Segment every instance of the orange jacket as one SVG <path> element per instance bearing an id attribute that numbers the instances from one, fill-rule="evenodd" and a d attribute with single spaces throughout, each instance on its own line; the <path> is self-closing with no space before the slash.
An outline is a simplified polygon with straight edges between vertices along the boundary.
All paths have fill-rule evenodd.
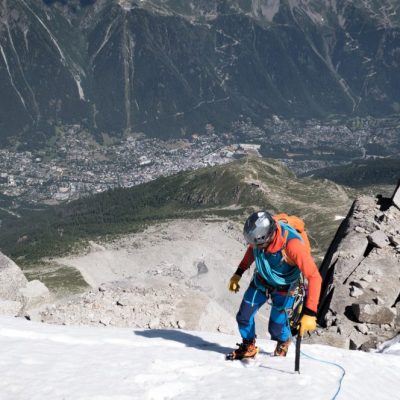
<path id="1" fill-rule="evenodd" d="M 305 248 L 302 242 L 298 239 L 291 239 L 286 244 L 285 250 L 290 259 L 293 260 L 296 265 L 300 270 L 308 281 L 308 294 L 305 306 L 310 310 L 317 313 L 318 304 L 321 288 L 322 279 L 317 267 L 310 253 Z M 275 253 L 282 250 L 285 245 L 285 240 L 282 234 L 282 230 L 279 224 L 277 224 L 277 231 L 274 238 L 269 246 L 263 250 L 266 252 Z M 247 250 L 235 273 L 241 276 L 251 265 L 254 261 L 253 248 L 248 246 Z"/>

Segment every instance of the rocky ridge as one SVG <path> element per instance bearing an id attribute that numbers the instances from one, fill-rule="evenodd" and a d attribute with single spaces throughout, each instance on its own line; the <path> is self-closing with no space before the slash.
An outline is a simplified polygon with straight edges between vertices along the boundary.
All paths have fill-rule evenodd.
<path id="1" fill-rule="evenodd" d="M 324 327 L 310 341 L 331 344 L 346 348 L 367 350 L 386 340 L 393 338 L 400 332 L 400 188 L 399 184 L 391 199 L 380 197 L 375 198 L 364 196 L 358 198 L 353 204 L 346 219 L 342 223 L 329 249 L 320 269 L 324 282 L 320 301 L 319 324 Z"/>

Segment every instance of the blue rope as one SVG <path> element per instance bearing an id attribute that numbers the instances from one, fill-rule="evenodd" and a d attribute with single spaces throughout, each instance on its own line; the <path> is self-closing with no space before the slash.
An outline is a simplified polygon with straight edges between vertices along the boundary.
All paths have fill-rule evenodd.
<path id="1" fill-rule="evenodd" d="M 335 400 L 337 397 L 341 389 L 342 382 L 346 373 L 345 369 L 340 365 L 336 363 L 319 359 L 308 355 L 302 351 L 300 351 L 301 355 L 305 356 L 305 357 L 318 362 L 330 365 L 332 365 L 338 368 L 342 371 L 342 375 L 339 380 L 339 385 L 337 390 L 331 400 Z"/>
<path id="2" fill-rule="evenodd" d="M 287 272 L 282 272 L 278 270 L 274 270 L 269 263 L 266 257 L 264 252 L 256 248 L 253 251 L 255 260 L 257 272 L 259 272 L 265 281 L 271 283 L 275 286 L 281 286 L 293 283 L 297 281 L 301 273 L 301 271 L 296 267 Z"/>

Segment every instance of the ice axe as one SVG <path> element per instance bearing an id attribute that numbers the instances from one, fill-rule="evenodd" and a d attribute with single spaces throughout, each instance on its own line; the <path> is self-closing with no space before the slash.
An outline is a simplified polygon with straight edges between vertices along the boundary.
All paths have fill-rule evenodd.
<path id="1" fill-rule="evenodd" d="M 298 326 L 297 336 L 296 340 L 295 357 L 295 372 L 297 372 L 300 374 L 300 352 L 302 336 L 300 334 L 300 326 Z"/>

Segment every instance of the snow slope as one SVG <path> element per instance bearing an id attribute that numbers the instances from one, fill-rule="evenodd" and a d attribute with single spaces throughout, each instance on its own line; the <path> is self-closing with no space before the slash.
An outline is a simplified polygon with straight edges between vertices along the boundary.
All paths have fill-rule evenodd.
<path id="1" fill-rule="evenodd" d="M 0 317 L 0 400 L 25 400 L 59 400 L 205 399 L 287 399 L 296 398 L 324 400 L 334 398 L 343 371 L 335 365 L 321 363 L 304 357 L 301 361 L 301 374 L 294 373 L 294 346 L 286 359 L 269 357 L 275 343 L 267 340 L 259 340 L 261 352 L 257 359 L 248 363 L 225 361 L 224 354 L 238 341 L 236 337 L 219 334 L 191 332 L 178 330 L 140 330 L 46 325 L 21 319 Z M 319 345 L 303 345 L 303 351 L 308 355 L 340 364 L 346 371 L 337 399 L 400 399 L 400 356 L 384 353 L 365 353 L 345 350 Z"/>

